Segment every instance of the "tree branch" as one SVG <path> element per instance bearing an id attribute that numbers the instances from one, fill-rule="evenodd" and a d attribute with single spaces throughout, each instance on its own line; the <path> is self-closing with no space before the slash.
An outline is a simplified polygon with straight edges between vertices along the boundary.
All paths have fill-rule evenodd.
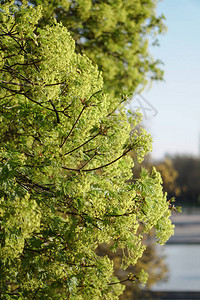
<path id="1" fill-rule="evenodd" d="M 55 112 L 57 120 L 57 123 L 60 123 L 60 120 L 58 112 L 56 109 L 54 104 L 52 100 L 50 100 L 50 102 Z"/>
<path id="2" fill-rule="evenodd" d="M 129 278 L 126 279 L 118 282 L 110 283 L 108 283 L 108 285 L 112 285 L 119 284 L 124 282 L 129 281 Z"/>
<path id="3" fill-rule="evenodd" d="M 88 143 L 99 135 L 100 135 L 100 132 L 99 132 L 94 136 L 92 137 L 88 140 L 79 146 L 70 151 L 65 153 L 66 154 L 61 155 L 64 156 L 70 154 L 82 147 Z"/>
<path id="4" fill-rule="evenodd" d="M 128 152 L 132 150 L 131 148 L 128 148 L 123 154 L 114 160 L 104 165 L 91 169 L 81 170 L 83 172 L 87 172 L 99 170 L 99 169 L 104 168 L 114 163 L 120 159 L 128 153 Z M 68 170 L 80 172 L 80 169 L 75 169 L 66 167 L 62 167 L 63 169 L 67 169 Z"/>
<path id="5" fill-rule="evenodd" d="M 80 169 L 80 170 L 84 168 L 97 154 L 96 151 L 92 156 Z"/>
<path id="6" fill-rule="evenodd" d="M 31 85 L 35 86 L 34 85 L 40 86 L 39 85 L 38 83 L 22 84 L 16 82 L 12 82 L 1 80 L 0 81 L 1 82 L 6 84 L 17 85 L 15 86 L 30 87 Z M 59 83 L 48 84 L 44 84 L 45 87 L 54 86 L 59 85 L 64 83 L 66 82 L 57 82 Z"/>
<path id="7" fill-rule="evenodd" d="M 87 106 L 84 106 L 81 111 L 77 119 L 73 125 L 70 131 L 67 136 L 63 142 L 60 146 L 60 148 L 62 148 L 66 142 L 68 138 L 72 132 L 79 120 L 86 107 Z"/>

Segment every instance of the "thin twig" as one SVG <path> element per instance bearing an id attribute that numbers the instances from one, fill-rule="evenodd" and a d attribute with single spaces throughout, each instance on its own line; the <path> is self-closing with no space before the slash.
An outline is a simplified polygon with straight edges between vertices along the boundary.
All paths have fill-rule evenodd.
<path id="1" fill-rule="evenodd" d="M 91 169 L 81 170 L 83 172 L 87 172 L 99 170 L 99 169 L 104 168 L 114 163 L 120 159 L 124 156 L 130 151 L 133 149 L 130 148 L 128 149 L 120 156 L 114 160 L 104 165 Z M 67 167 L 63 167 L 61 168 L 66 169 L 68 170 L 80 172 L 80 169 L 69 168 Z"/>
<path id="2" fill-rule="evenodd" d="M 80 170 L 84 168 L 97 154 L 96 151 L 92 156 L 80 169 Z"/>
<path id="3" fill-rule="evenodd" d="M 77 119 L 73 125 L 70 131 L 67 136 L 63 142 L 60 146 L 60 148 L 62 148 L 66 142 L 68 138 L 72 132 L 79 120 L 86 107 L 84 106 L 81 111 Z"/>
<path id="4" fill-rule="evenodd" d="M 33 85 L 39 86 L 39 84 L 37 83 L 33 83 L 33 82 L 30 84 L 23 84 L 15 82 L 11 82 L 2 80 L 0 80 L 0 82 L 7 84 L 10 84 L 18 86 L 29 87 L 32 85 L 35 86 Z M 59 83 L 49 84 L 45 84 L 42 86 L 46 87 L 59 85 L 65 83 L 63 82 L 57 82 Z"/>
<path id="5" fill-rule="evenodd" d="M 61 155 L 64 156 L 70 154 L 75 151 L 82 147 L 88 143 L 99 135 L 100 135 L 100 132 L 99 132 L 94 136 L 92 137 L 88 140 L 79 146 L 75 148 L 70 151 L 65 153 L 66 154 Z"/>
<path id="6" fill-rule="evenodd" d="M 124 282 L 129 281 L 128 277 L 127 279 L 117 282 L 112 283 L 108 283 L 108 285 L 112 285 L 119 284 Z"/>

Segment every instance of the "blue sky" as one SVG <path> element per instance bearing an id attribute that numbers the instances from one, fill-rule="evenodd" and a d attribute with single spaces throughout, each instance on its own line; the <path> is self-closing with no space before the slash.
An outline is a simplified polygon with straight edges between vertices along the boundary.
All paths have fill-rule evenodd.
<path id="1" fill-rule="evenodd" d="M 161 59 L 164 63 L 165 81 L 160 83 L 154 83 L 150 90 L 142 94 L 149 104 L 154 107 L 154 111 L 150 112 L 146 111 L 147 115 L 144 122 L 146 129 L 152 134 L 154 142 L 152 156 L 155 159 L 162 159 L 167 154 L 173 155 L 178 154 L 199 155 L 200 119 L 200 24 L 200 0 L 164 0 L 158 4 L 158 14 L 164 13 L 168 30 L 166 34 L 159 37 L 160 46 L 152 49 L 153 57 Z"/>

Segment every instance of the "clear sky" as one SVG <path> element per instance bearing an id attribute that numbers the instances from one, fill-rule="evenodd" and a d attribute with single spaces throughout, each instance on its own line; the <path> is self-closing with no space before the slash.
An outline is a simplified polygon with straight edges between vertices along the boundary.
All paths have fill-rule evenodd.
<path id="1" fill-rule="evenodd" d="M 158 4 L 158 14 L 164 13 L 168 30 L 166 34 L 159 37 L 160 46 L 152 49 L 153 57 L 161 59 L 164 63 L 165 81 L 161 83 L 154 83 L 151 90 L 142 94 L 147 102 L 140 99 L 140 103 L 150 109 L 145 111 L 145 127 L 152 135 L 154 139 L 152 157 L 155 159 L 161 159 L 167 154 L 173 155 L 180 154 L 199 155 L 200 119 L 200 0 L 164 0 Z M 132 105 L 138 105 L 137 99 Z"/>

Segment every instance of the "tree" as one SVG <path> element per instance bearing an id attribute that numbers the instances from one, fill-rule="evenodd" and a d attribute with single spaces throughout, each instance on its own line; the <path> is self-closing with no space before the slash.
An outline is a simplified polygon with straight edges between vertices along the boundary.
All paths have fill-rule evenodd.
<path id="1" fill-rule="evenodd" d="M 157 242 L 163 245 L 173 232 L 173 226 L 169 218 L 170 212 L 165 195 L 162 191 L 162 179 L 154 168 L 151 174 L 143 169 L 140 179 L 128 183 L 132 173 L 133 161 L 127 154 L 132 150 L 136 153 L 139 161 L 151 148 L 151 138 L 143 128 L 130 136 L 130 132 L 140 121 L 140 115 L 129 113 L 128 119 L 125 109 L 121 104 L 115 111 L 110 112 L 110 103 L 114 100 L 103 92 L 103 80 L 100 72 L 86 56 L 75 53 L 75 43 L 68 31 L 62 24 L 56 22 L 42 27 L 37 25 L 42 17 L 42 10 L 40 6 L 35 7 L 23 5 L 19 7 L 9 1 L 0 5 L 0 36 L 1 58 L 0 68 L 1 130 L 0 179 L 1 183 L 0 194 L 0 262 L 1 268 L 0 291 L 1 299 L 118 299 L 124 288 L 113 274 L 113 263 L 107 256 L 101 257 L 96 254 L 96 249 L 99 244 L 113 241 L 111 250 L 124 249 L 122 267 L 126 269 L 131 264 L 135 264 L 146 248 L 142 238 L 154 227 L 156 231 Z M 146 282 L 145 272 L 130 275 L 125 280 Z M 143 223 L 143 231 L 138 229 Z"/>
<path id="2" fill-rule="evenodd" d="M 200 202 L 200 189 L 199 185 L 200 175 L 200 160 L 198 157 L 194 157 L 185 155 L 183 156 L 177 155 L 173 157 L 171 157 L 171 159 L 178 174 L 177 178 L 176 179 L 176 184 L 179 188 L 179 194 L 177 194 L 177 199 L 181 205 L 186 206 L 199 206 Z"/>
<path id="3" fill-rule="evenodd" d="M 163 191 L 167 193 L 169 197 L 179 196 L 180 192 L 180 189 L 176 182 L 178 175 L 178 173 L 174 166 L 172 159 L 168 158 L 166 158 L 162 161 L 153 161 L 151 157 L 148 155 L 141 164 L 137 163 L 136 158 L 134 152 L 130 153 L 131 157 L 136 160 L 135 161 L 134 172 L 134 176 L 139 176 L 140 171 L 141 173 L 141 168 L 146 168 L 150 173 L 152 169 L 155 165 L 157 171 L 161 173 L 161 175 L 163 183 Z"/>
<path id="4" fill-rule="evenodd" d="M 147 82 L 163 79 L 163 72 L 160 67 L 162 62 L 159 59 L 155 60 L 151 55 L 149 49 L 149 44 L 158 45 L 156 36 L 165 31 L 165 27 L 163 23 L 164 15 L 156 16 L 156 8 L 157 0 L 100 0 L 64 0 L 53 1 L 47 0 L 30 0 L 33 5 L 43 5 L 43 17 L 40 22 L 40 26 L 50 23 L 53 16 L 69 30 L 76 43 L 76 51 L 82 54 L 86 54 L 99 68 L 103 72 L 104 84 L 104 90 L 112 96 L 117 95 L 118 101 L 122 100 L 119 95 L 132 93 L 139 90 L 143 89 Z M 117 99 L 110 103 L 116 106 Z"/>
<path id="5" fill-rule="evenodd" d="M 178 195 L 179 193 L 179 189 L 177 185 L 176 184 L 176 180 L 178 176 L 178 172 L 177 171 L 174 167 L 172 160 L 168 158 L 165 158 L 164 161 L 162 161 L 156 164 L 156 169 L 161 173 L 163 181 L 163 187 L 164 191 L 173 195 Z"/>

